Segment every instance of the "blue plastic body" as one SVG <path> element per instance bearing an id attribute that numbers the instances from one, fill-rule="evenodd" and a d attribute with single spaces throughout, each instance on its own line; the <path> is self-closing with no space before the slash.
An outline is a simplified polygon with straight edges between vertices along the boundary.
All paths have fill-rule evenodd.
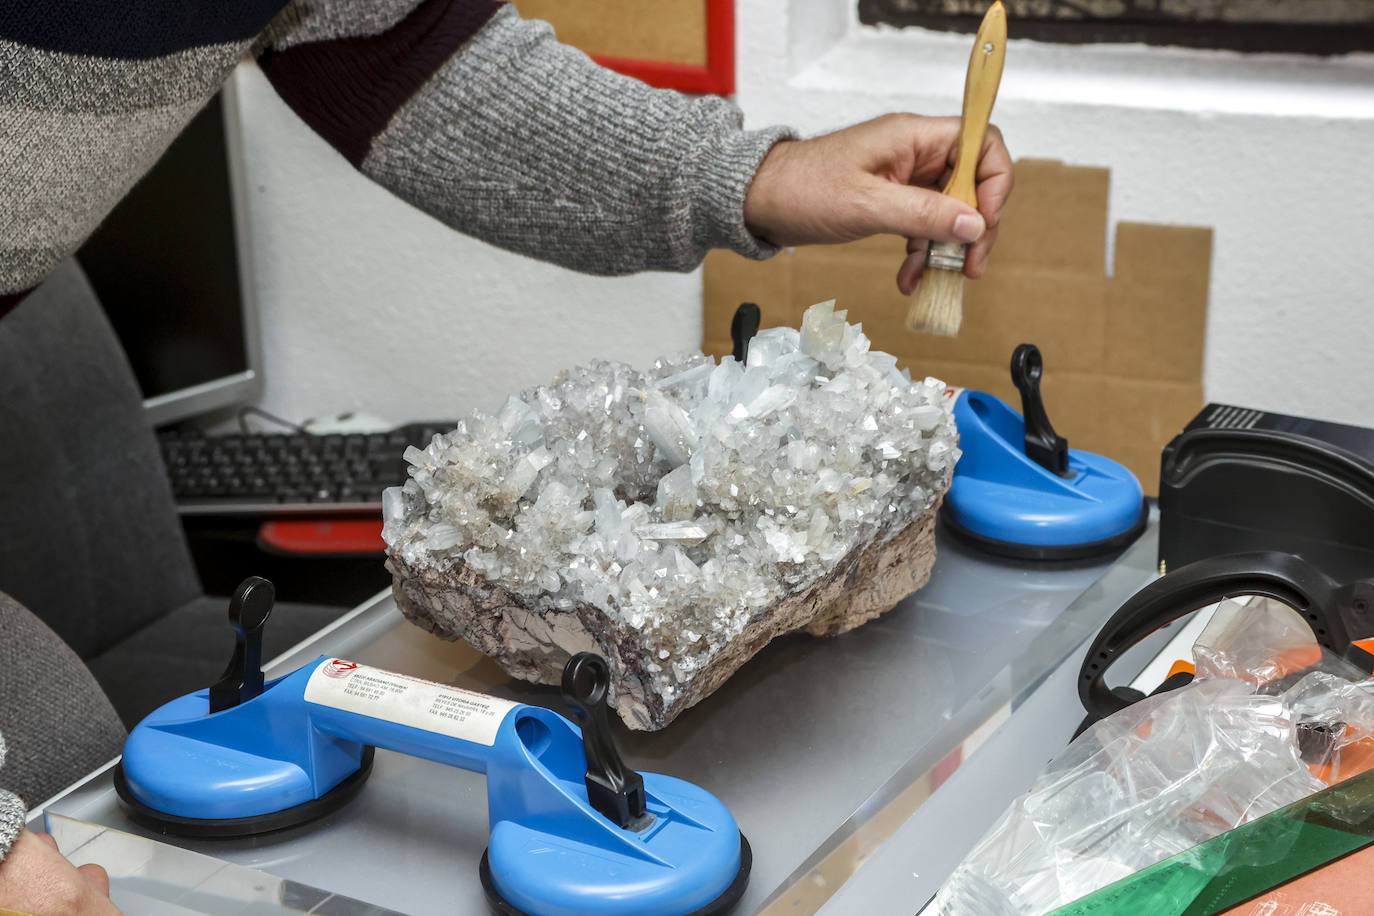
<path id="1" fill-rule="evenodd" d="M 1022 416 L 995 396 L 970 389 L 959 394 L 954 410 L 962 451 L 945 504 L 951 521 L 979 537 L 1011 544 L 1053 548 L 1092 544 L 1121 536 L 1140 523 L 1143 510 L 1143 491 L 1133 474 L 1119 463 L 1092 453 L 1068 449 L 1070 476 L 1062 479 L 1024 454 L 1025 425 Z"/>
<path id="2" fill-rule="evenodd" d="M 666 776 L 642 773 L 651 823 L 638 832 L 620 827 L 589 806 L 584 780 L 586 764 L 580 729 L 560 715 L 540 707 L 517 705 L 505 714 L 491 746 L 307 701 L 304 691 L 312 673 L 329 659 L 323 658 L 268 684 L 260 697 L 211 715 L 206 690 L 166 703 L 133 729 L 126 743 L 122 766 L 129 790 L 138 801 L 162 813 L 201 819 L 243 818 L 274 813 L 320 797 L 357 770 L 366 744 L 486 774 L 490 825 L 488 857 L 493 882 L 507 902 L 533 916 L 635 915 L 681 916 L 709 904 L 731 885 L 741 868 L 740 834 L 732 815 L 720 801 L 694 785 Z"/>

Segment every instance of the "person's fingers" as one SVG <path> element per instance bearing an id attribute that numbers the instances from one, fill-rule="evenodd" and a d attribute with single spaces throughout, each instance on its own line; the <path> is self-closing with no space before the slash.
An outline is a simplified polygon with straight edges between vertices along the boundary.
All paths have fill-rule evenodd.
<path id="1" fill-rule="evenodd" d="M 15 840 L 0 868 L 0 908 L 7 907 L 24 913 L 79 913 L 85 916 L 119 916 L 120 911 L 109 899 L 109 878 L 104 869 L 97 865 L 75 866 L 61 854 L 54 839 L 49 835 L 23 830 Z"/>
<path id="2" fill-rule="evenodd" d="M 997 226 L 1000 222 L 1003 207 L 1012 192 L 1013 178 L 1011 173 L 997 175 L 978 185 L 977 190 L 978 209 L 989 226 Z"/>
<path id="3" fill-rule="evenodd" d="M 1002 208 L 1012 192 L 1014 181 L 1014 167 L 1000 130 L 994 125 L 990 125 L 979 164 L 977 193 L 979 208 L 990 229 L 970 247 L 965 264 L 965 276 L 976 279 L 985 272 L 991 252 L 997 240 Z"/>
<path id="4" fill-rule="evenodd" d="M 108 874 L 105 868 L 97 864 L 85 864 L 77 867 L 78 872 L 98 891 L 101 896 L 108 898 L 110 893 L 110 882 Z"/>
<path id="5" fill-rule="evenodd" d="M 978 175 L 982 176 L 995 171 L 1012 171 L 1012 163 L 1003 133 L 996 124 L 989 124 L 980 153 Z"/>
<path id="6" fill-rule="evenodd" d="M 994 227 L 1002 222 L 1002 207 L 1011 194 L 1011 173 L 988 180 L 978 186 L 978 209 L 990 227 Z"/>
<path id="7" fill-rule="evenodd" d="M 999 131 L 994 124 L 989 129 L 976 174 L 978 207 L 990 226 L 996 226 L 1000 220 L 1001 209 L 1010 195 L 1014 184 L 1014 170 L 1012 160 Z"/>
<path id="8" fill-rule="evenodd" d="M 975 243 L 971 245 L 966 256 L 964 274 L 970 278 L 977 279 L 985 272 L 989 259 L 991 250 L 995 244 L 999 230 L 998 226 L 993 226 Z"/>
<path id="9" fill-rule="evenodd" d="M 897 177 L 900 182 L 923 186 L 944 185 L 952 165 L 960 124 L 959 117 L 927 117 L 908 115 L 898 123 L 901 131 L 891 137 L 891 149 L 901 152 L 899 158 L 909 164 L 906 173 Z"/>
<path id="10" fill-rule="evenodd" d="M 908 255 L 899 268 L 896 279 L 899 291 L 904 295 L 910 295 L 914 290 L 924 270 L 926 258 L 926 250 L 924 246 Z"/>
<path id="11" fill-rule="evenodd" d="M 1011 192 L 1014 181 L 1013 164 L 1000 129 L 995 125 L 988 126 L 975 174 L 977 189 L 978 208 L 989 226 L 995 226 L 1000 218 L 1000 211 Z M 957 138 L 951 137 L 949 142 L 945 167 L 942 173 L 934 183 L 940 188 L 944 188 L 951 178 L 958 153 Z M 957 127 L 959 119 L 953 119 Z"/>
<path id="12" fill-rule="evenodd" d="M 986 228 L 983 216 L 975 209 L 955 199 L 931 190 L 881 181 L 870 182 L 867 198 L 861 207 L 859 235 L 883 233 L 948 242 L 970 243 L 982 236 Z"/>

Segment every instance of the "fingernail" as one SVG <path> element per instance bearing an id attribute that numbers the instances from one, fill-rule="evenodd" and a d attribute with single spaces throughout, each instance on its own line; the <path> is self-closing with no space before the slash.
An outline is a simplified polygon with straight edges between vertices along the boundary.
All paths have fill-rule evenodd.
<path id="1" fill-rule="evenodd" d="M 958 216 L 955 221 L 953 228 L 953 233 L 960 242 L 971 243 L 981 237 L 985 230 L 985 224 L 980 215 L 964 213 Z"/>

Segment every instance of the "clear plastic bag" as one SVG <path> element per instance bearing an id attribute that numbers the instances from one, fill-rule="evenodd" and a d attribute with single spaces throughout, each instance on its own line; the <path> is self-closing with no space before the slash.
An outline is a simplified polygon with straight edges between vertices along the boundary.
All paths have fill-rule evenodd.
<path id="1" fill-rule="evenodd" d="M 1040 916 L 1124 877 L 1315 792 L 1374 763 L 1374 684 L 1349 662 L 1322 652 L 1300 615 L 1278 601 L 1256 598 L 1223 602 L 1193 649 L 1198 678 L 1186 687 L 1141 701 L 1091 727 L 1057 756 L 966 857 L 938 893 L 934 912 L 946 916 Z"/>

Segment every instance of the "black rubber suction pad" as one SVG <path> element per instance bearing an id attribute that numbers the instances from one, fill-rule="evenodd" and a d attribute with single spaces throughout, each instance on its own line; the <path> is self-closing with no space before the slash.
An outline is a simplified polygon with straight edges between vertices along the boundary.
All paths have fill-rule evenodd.
<path id="1" fill-rule="evenodd" d="M 151 808 L 134 797 L 127 784 L 121 763 L 114 770 L 114 787 L 129 818 L 144 827 L 162 834 L 198 838 L 236 838 L 256 836 L 283 830 L 315 821 L 338 810 L 358 794 L 371 773 L 374 756 L 374 747 L 364 747 L 358 770 L 320 797 L 283 810 L 250 817 L 215 819 L 201 819 L 168 814 Z"/>
<path id="2" fill-rule="evenodd" d="M 1120 552 L 1136 541 L 1146 528 L 1149 518 L 1149 503 L 1142 502 L 1139 516 L 1130 527 L 1113 536 L 1092 542 L 1058 545 L 1025 544 L 1001 540 L 983 535 L 962 526 L 955 520 L 948 502 L 942 507 L 940 518 L 946 529 L 960 539 L 987 553 L 1012 559 L 1038 561 L 1077 561 L 1099 558 Z"/>
<path id="3" fill-rule="evenodd" d="M 662 916 L 723 916 L 731 911 L 739 902 L 748 884 L 752 863 L 752 850 L 746 838 L 740 833 L 740 867 L 734 880 L 719 896 L 705 906 L 685 914 L 662 914 Z M 481 883 L 491 911 L 498 916 L 541 916 L 517 909 L 504 898 L 496 887 L 492 878 L 487 851 L 484 850 L 479 869 Z"/>

